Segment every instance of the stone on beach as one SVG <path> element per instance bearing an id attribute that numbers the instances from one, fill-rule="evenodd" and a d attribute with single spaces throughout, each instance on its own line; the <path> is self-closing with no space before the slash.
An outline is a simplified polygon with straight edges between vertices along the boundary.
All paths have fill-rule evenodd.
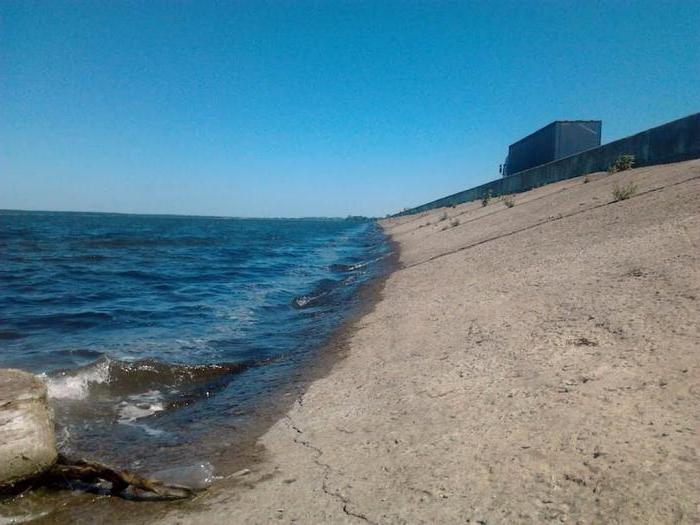
<path id="1" fill-rule="evenodd" d="M 29 373 L 13 369 L 1 369 L 0 374 L 0 488 L 8 488 L 22 481 L 38 475 L 55 463 L 57 455 L 52 414 L 48 405 L 46 386 L 40 379 Z"/>

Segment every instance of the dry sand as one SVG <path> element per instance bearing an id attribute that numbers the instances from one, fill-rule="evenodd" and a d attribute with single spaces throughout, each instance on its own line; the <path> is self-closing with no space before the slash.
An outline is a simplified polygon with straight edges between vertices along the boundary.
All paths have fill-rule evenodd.
<path id="1" fill-rule="evenodd" d="M 193 503 L 177 508 L 161 518 L 167 523 L 546 523 L 696 523 L 700 498 L 698 444 L 700 385 L 700 160 L 609 175 L 601 173 L 550 185 L 516 196 L 513 209 L 496 199 L 484 208 L 479 201 L 429 213 L 386 220 L 381 224 L 400 247 L 400 269 L 390 276 L 374 309 L 355 323 L 346 356 L 324 377 L 313 383 L 290 411 L 261 438 L 266 457 L 246 474 L 234 476 Z M 635 182 L 638 193 L 626 201 L 612 202 L 613 184 Z"/>

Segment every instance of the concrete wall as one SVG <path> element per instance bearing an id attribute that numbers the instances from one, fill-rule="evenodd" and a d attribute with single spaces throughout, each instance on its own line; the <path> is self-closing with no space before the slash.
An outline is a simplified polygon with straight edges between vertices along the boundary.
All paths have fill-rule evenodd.
<path id="1" fill-rule="evenodd" d="M 490 190 L 492 196 L 523 192 L 539 186 L 599 171 L 604 171 L 621 155 L 630 154 L 635 156 L 635 166 L 644 166 L 668 163 L 700 158 L 700 112 L 692 115 L 586 151 L 564 158 L 454 194 L 402 212 L 396 215 L 410 214 L 480 199 Z"/>

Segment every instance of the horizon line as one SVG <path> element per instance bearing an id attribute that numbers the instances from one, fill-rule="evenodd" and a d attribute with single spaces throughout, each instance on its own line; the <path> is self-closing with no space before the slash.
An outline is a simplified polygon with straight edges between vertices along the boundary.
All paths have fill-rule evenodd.
<path id="1" fill-rule="evenodd" d="M 287 217 L 279 216 L 273 217 L 233 216 L 171 213 L 128 212 L 104 211 L 53 210 L 27 209 L 0 208 L 0 214 L 7 212 L 36 213 L 53 213 L 76 214 L 93 214 L 114 215 L 137 216 L 169 217 L 176 218 L 198 218 L 219 219 L 242 220 L 335 220 L 362 219 L 367 219 L 376 220 L 378 217 L 359 215 L 335 216 L 309 216 Z"/>

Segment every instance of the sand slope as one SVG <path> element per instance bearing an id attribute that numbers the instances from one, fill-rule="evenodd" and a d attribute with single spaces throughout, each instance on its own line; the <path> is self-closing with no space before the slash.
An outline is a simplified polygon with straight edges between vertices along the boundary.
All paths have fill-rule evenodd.
<path id="1" fill-rule="evenodd" d="M 374 310 L 357 322 L 347 357 L 308 389 L 292 410 L 262 437 L 268 459 L 197 501 L 165 516 L 164 522 L 205 523 L 335 522 L 360 523 L 694 523 L 698 518 L 699 487 L 700 348 L 700 160 L 640 169 L 614 175 L 600 174 L 549 185 L 515 197 L 515 208 L 495 200 L 484 208 L 478 202 L 420 215 L 382 221 L 386 230 L 400 246 L 402 268 L 391 275 Z M 638 193 L 629 200 L 612 203 L 611 187 L 632 180 L 638 185 Z"/>

